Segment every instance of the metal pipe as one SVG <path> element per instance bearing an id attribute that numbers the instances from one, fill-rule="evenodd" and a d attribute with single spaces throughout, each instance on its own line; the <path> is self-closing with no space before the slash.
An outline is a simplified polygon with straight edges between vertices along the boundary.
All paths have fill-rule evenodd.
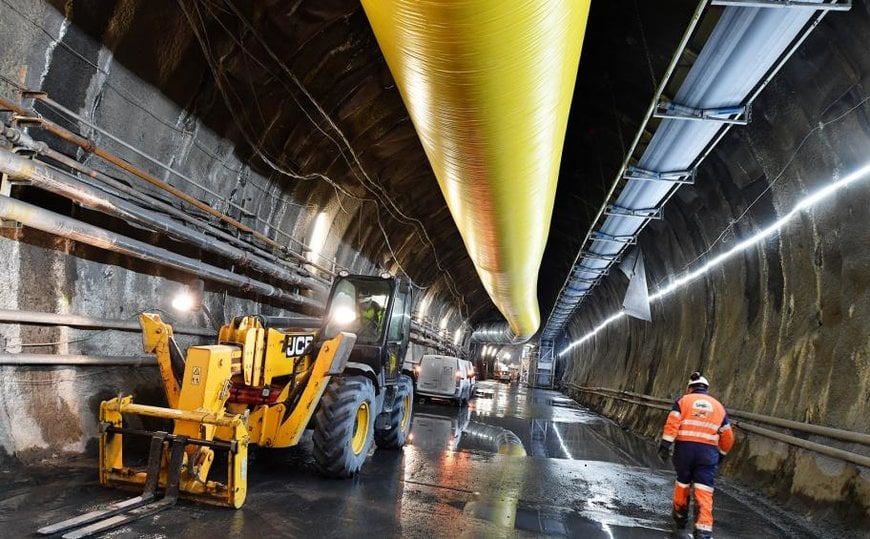
<path id="1" fill-rule="evenodd" d="M 738 428 L 798 447 L 812 451 L 858 465 L 870 468 L 870 457 L 820 444 L 753 425 L 741 422 L 734 422 Z"/>
<path id="2" fill-rule="evenodd" d="M 79 176 L 79 180 L 98 189 L 105 190 L 107 186 L 120 192 L 135 198 L 148 206 L 168 214 L 192 225 L 203 228 L 210 234 L 226 242 L 241 248 L 252 251 L 257 255 L 267 260 L 287 264 L 289 263 L 268 251 L 234 236 L 199 218 L 127 185 L 108 175 L 90 167 L 53 149 L 44 142 L 34 140 L 26 133 L 16 128 L 4 128 L 0 125 L 0 136 L 4 136 L 12 143 L 33 151 L 71 169 L 78 171 L 89 179 L 95 179 L 106 185 L 96 185 Z M 307 279 L 312 279 L 323 285 L 324 292 L 328 290 L 329 285 L 328 281 L 307 271 L 300 267 L 287 266 L 288 271 L 292 271 Z"/>
<path id="3" fill-rule="evenodd" d="M 0 216 L 5 219 L 14 220 L 30 227 L 96 247 L 162 265 L 193 274 L 202 278 L 222 283 L 235 288 L 274 298 L 281 302 L 305 306 L 313 309 L 322 310 L 324 305 L 319 301 L 293 293 L 289 293 L 274 286 L 233 273 L 140 241 L 136 240 L 57 214 L 18 200 L 3 196 L 0 200 Z"/>
<path id="4" fill-rule="evenodd" d="M 157 366 L 155 356 L 136 356 L 132 357 L 122 356 L 71 355 L 21 353 L 23 354 L 5 354 L 0 354 L 0 366 L 73 366 L 84 365 L 107 366 Z"/>
<path id="5" fill-rule="evenodd" d="M 581 388 L 575 386 L 574 389 L 585 392 L 608 398 L 610 398 L 634 404 L 656 409 L 667 411 L 671 410 L 671 406 L 659 404 L 653 404 L 637 399 L 633 399 L 626 397 L 611 394 L 586 388 L 581 389 Z M 572 384 L 568 385 L 572 387 Z"/>
<path id="6" fill-rule="evenodd" d="M 248 212 L 245 208 L 225 199 L 218 194 L 139 149 L 115 136 L 78 114 L 53 100 L 44 92 L 30 92 L 29 95 L 56 110 L 91 128 L 164 170 L 217 198 L 224 200 L 228 204 L 243 212 Z M 329 269 L 307 260 L 303 255 L 296 253 L 253 229 L 206 206 L 212 210 L 216 216 L 229 223 L 232 221 L 236 227 L 257 237 L 263 241 L 273 244 L 295 258 L 330 275 L 336 274 Z M 306 245 L 290 235 L 276 228 L 276 232 L 307 249 Z M 152 180 L 116 163 L 113 163 L 143 179 L 153 184 Z M 94 154 L 106 160 L 102 153 L 109 153 L 91 144 L 94 148 Z M 255 216 L 258 222 L 269 225 L 262 219 Z M 171 187 L 161 181 L 156 181 L 167 187 Z M 153 176 L 144 173 L 154 180 Z M 194 201 L 202 203 L 190 197 Z M 124 161 L 128 166 L 133 167 Z"/>
<path id="7" fill-rule="evenodd" d="M 0 171 L 14 178 L 29 180 L 35 186 L 65 197 L 83 206 L 163 233 L 201 249 L 226 257 L 242 267 L 247 266 L 295 287 L 306 288 L 315 288 L 324 295 L 327 289 L 319 283 L 312 284 L 272 263 L 253 256 L 242 250 L 219 241 L 201 232 L 190 229 L 156 212 L 141 208 L 131 203 L 109 194 L 100 192 L 92 187 L 52 169 L 43 164 L 21 157 L 0 147 Z"/>
<path id="8" fill-rule="evenodd" d="M 118 319 L 101 319 L 78 315 L 15 310 L 0 310 L 0 321 L 11 323 L 57 326 L 66 326 L 82 328 L 113 329 L 125 331 L 141 331 L 141 327 L 138 321 Z M 173 333 L 179 334 L 214 337 L 217 331 L 206 328 L 200 328 L 188 326 L 173 326 Z"/>
<path id="9" fill-rule="evenodd" d="M 728 408 L 728 413 L 731 417 L 746 419 L 778 427 L 826 437 L 870 446 L 870 434 L 863 433 L 812 424 Z M 671 400 L 651 396 L 633 392 L 597 387 L 586 387 L 569 384 L 572 388 L 582 391 L 591 392 L 608 396 L 618 397 L 618 395 L 626 395 L 640 399 L 658 403 L 671 404 Z"/>
<path id="10" fill-rule="evenodd" d="M 812 451 L 831 457 L 862 466 L 870 467 L 870 457 L 813 442 L 740 421 L 733 421 L 732 425 L 743 430 L 757 434 L 798 447 Z M 669 406 L 654 404 L 640 400 L 623 397 L 616 395 L 610 395 L 604 392 L 592 390 L 587 388 L 582 389 L 578 386 L 574 386 L 579 390 L 607 398 L 611 398 L 650 408 L 662 410 L 670 410 Z M 847 433 L 851 435 L 860 433 Z"/>
<path id="11" fill-rule="evenodd" d="M 40 127 L 62 139 L 81 148 L 88 153 L 92 153 L 109 163 L 131 174 L 195 207 L 241 231 L 248 234 L 272 247 L 329 275 L 335 275 L 333 271 L 309 261 L 302 256 L 290 250 L 285 246 L 244 224 L 218 211 L 206 204 L 144 171 L 98 146 L 92 141 L 76 134 L 18 105 L 12 101 L 0 96 L 0 108 L 11 111 L 30 120 L 35 121 Z M 27 95 L 33 96 L 32 92 Z"/>

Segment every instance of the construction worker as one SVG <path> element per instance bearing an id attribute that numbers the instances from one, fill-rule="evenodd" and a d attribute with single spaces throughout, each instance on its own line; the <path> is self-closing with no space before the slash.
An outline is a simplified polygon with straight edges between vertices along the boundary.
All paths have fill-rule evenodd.
<path id="1" fill-rule="evenodd" d="M 383 319 L 384 308 L 370 296 L 360 303 L 360 315 L 361 327 L 357 337 L 362 341 L 371 341 L 375 340 L 379 337 Z"/>
<path id="2" fill-rule="evenodd" d="M 688 519 L 690 488 L 695 491 L 694 538 L 712 538 L 714 477 L 718 465 L 733 446 L 734 438 L 726 410 L 720 402 L 708 394 L 709 382 L 698 372 L 693 372 L 687 386 L 687 393 L 675 402 L 665 424 L 658 453 L 662 460 L 666 460 L 674 444 L 673 462 L 677 475 L 673 496 L 673 507 L 672 516 L 678 528 L 684 528 Z"/>

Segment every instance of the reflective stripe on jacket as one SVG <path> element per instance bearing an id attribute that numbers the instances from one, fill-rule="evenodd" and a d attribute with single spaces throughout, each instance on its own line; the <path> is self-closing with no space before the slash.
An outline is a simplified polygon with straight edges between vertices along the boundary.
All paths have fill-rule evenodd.
<path id="1" fill-rule="evenodd" d="M 726 410 L 715 398 L 702 391 L 684 395 L 675 402 L 664 427 L 662 439 L 666 441 L 693 442 L 717 446 L 721 454 L 726 454 L 733 446 L 733 435 Z"/>

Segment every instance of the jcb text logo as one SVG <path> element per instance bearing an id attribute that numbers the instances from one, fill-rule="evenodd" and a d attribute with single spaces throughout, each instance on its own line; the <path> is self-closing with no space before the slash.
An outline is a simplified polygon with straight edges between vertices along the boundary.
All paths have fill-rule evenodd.
<path id="1" fill-rule="evenodd" d="M 285 339 L 285 354 L 288 358 L 300 356 L 306 351 L 306 349 L 313 339 L 315 335 L 306 335 L 287 335 Z"/>

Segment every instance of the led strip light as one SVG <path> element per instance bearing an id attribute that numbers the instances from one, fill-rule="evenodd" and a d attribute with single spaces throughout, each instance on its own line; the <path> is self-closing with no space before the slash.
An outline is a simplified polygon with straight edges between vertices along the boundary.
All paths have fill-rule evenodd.
<path id="1" fill-rule="evenodd" d="M 661 299 L 704 275 L 728 259 L 765 239 L 777 232 L 789 221 L 799 213 L 830 197 L 841 189 L 866 178 L 870 175 L 870 164 L 867 164 L 841 179 L 804 198 L 786 214 L 775 222 L 754 235 L 739 242 L 730 249 L 716 256 L 695 270 L 687 272 L 673 280 L 666 286 L 649 296 L 649 302 Z M 560 358 L 574 348 L 588 341 L 603 329 L 612 323 L 626 316 L 624 311 L 620 311 L 607 318 L 588 333 L 579 339 L 574 341 L 558 354 Z"/>

